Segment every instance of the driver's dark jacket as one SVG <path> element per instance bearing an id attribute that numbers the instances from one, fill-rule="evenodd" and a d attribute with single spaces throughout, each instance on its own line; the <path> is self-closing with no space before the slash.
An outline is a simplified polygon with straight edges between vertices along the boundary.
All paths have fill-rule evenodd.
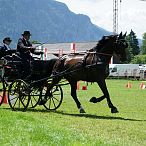
<path id="1" fill-rule="evenodd" d="M 15 52 L 15 50 L 8 50 L 8 48 L 4 45 L 2 46 L 0 46 L 0 59 L 3 57 L 7 55 L 13 55 L 11 54 Z"/>
<path id="2" fill-rule="evenodd" d="M 17 50 L 16 51 L 17 53 L 22 59 L 27 60 L 31 60 L 32 58 L 33 57 L 29 54 L 34 52 L 30 52 L 30 47 L 32 47 L 32 44 L 28 41 L 27 41 L 22 37 L 23 38 L 19 38 L 17 46 Z"/>
<path id="3" fill-rule="evenodd" d="M 0 46 L 0 59 L 6 55 L 6 50 L 7 50 L 6 46 Z"/>

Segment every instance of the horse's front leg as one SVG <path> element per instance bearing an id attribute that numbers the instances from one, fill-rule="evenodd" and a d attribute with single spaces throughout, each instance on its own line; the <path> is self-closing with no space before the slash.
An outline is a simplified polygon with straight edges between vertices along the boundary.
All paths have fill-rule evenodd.
<path id="1" fill-rule="evenodd" d="M 109 93 L 107 89 L 106 83 L 104 78 L 103 80 L 101 80 L 97 82 L 104 95 L 98 98 L 92 97 L 94 98 L 89 99 L 91 100 L 89 101 L 94 103 L 99 102 L 106 98 L 107 100 L 107 102 L 110 109 L 111 107 L 111 113 L 118 113 L 118 110 L 117 109 L 113 104 L 110 98 Z"/>
<path id="2" fill-rule="evenodd" d="M 60 79 L 57 78 L 54 78 L 51 83 L 48 83 L 46 92 L 44 98 L 41 98 L 40 103 L 39 101 L 39 105 L 43 105 L 47 102 L 48 98 L 48 97 L 52 97 L 52 93 L 50 92 L 53 87 L 62 79 L 58 78 Z"/>
<path id="3" fill-rule="evenodd" d="M 82 107 L 80 102 L 79 101 L 77 97 L 76 88 L 77 90 L 77 82 L 69 82 L 71 86 L 71 95 L 73 98 L 77 106 L 77 108 L 78 108 L 80 113 L 85 113 L 85 111 L 83 107 Z"/>
<path id="4" fill-rule="evenodd" d="M 60 77 L 56 77 L 55 79 L 54 77 L 51 83 L 48 83 L 47 91 L 46 92 L 45 97 L 47 100 L 47 96 L 51 97 L 52 95 L 52 93 L 50 92 L 55 85 L 58 84 L 61 79 Z"/>

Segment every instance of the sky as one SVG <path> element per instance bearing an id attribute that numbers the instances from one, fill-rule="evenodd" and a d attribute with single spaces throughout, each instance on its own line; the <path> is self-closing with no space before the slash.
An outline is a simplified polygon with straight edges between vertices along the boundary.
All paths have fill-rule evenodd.
<path id="1" fill-rule="evenodd" d="M 113 30 L 113 0 L 55 0 L 57 1 L 65 3 L 71 11 L 77 14 L 84 14 L 90 17 L 92 23 L 96 24 L 96 25 L 105 29 L 112 32 Z M 128 34 L 131 30 L 132 29 L 136 34 L 138 38 L 142 39 L 144 33 L 146 33 L 146 0 L 120 0 L 122 1 L 118 0 L 118 33 L 122 32 L 126 32 L 126 30 Z"/>

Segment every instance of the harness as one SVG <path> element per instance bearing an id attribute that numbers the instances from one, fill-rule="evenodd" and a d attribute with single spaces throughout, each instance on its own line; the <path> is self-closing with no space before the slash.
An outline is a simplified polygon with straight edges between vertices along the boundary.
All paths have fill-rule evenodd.
<path id="1" fill-rule="evenodd" d="M 94 64 L 102 64 L 103 62 L 102 63 L 101 59 L 99 55 L 110 56 L 110 57 L 113 55 L 105 53 L 101 53 L 94 51 L 92 52 L 87 52 L 84 56 L 82 60 L 82 65 L 85 67 L 87 64 L 88 66 L 87 61 L 87 60 L 90 54 L 93 54 L 91 63 Z"/>

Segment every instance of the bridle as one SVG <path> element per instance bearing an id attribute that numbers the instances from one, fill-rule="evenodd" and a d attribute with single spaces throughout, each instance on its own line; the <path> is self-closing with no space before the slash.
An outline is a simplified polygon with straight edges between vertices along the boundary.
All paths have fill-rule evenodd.
<path id="1" fill-rule="evenodd" d="M 114 46 L 114 52 L 116 47 L 117 48 L 118 45 L 120 44 L 125 46 L 126 44 L 125 39 L 120 39 L 117 37 L 114 43 L 116 46 Z M 91 51 L 85 53 L 90 54 L 97 54 L 101 55 L 108 56 L 112 57 L 113 55 L 114 54 L 103 53 L 95 51 L 89 52 Z"/>

